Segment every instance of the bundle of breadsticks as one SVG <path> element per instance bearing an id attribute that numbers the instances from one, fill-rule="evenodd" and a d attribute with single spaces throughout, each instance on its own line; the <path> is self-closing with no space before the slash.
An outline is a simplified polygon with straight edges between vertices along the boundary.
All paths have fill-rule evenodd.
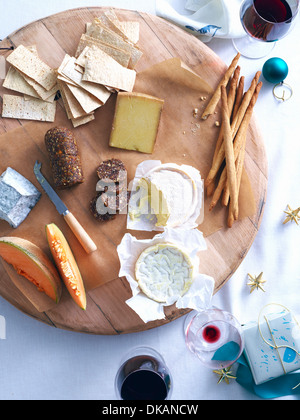
<path id="1" fill-rule="evenodd" d="M 232 227 L 234 220 L 238 219 L 239 210 L 238 205 L 238 200 L 241 180 L 244 162 L 247 132 L 254 106 L 263 83 L 258 81 L 261 74 L 259 70 L 255 75 L 248 90 L 244 93 L 244 76 L 240 76 L 240 68 L 237 64 L 240 54 L 238 53 L 231 63 L 204 111 L 201 118 L 205 119 L 214 112 L 219 101 L 221 100 L 222 120 L 210 170 L 205 181 L 207 196 L 212 196 L 209 210 L 214 209 L 222 194 L 222 204 L 228 207 L 228 214 L 227 223 L 228 227 Z"/>

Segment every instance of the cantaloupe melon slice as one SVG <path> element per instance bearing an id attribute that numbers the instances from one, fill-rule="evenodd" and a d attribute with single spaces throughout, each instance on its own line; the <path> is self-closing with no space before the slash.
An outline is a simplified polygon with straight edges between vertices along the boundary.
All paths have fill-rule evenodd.
<path id="1" fill-rule="evenodd" d="M 65 237 L 59 228 L 53 223 L 46 225 L 46 233 L 49 246 L 54 260 L 61 276 L 72 298 L 79 307 L 84 310 L 86 309 L 86 294 L 83 280 L 74 256 L 68 243 Z"/>
<path id="2" fill-rule="evenodd" d="M 0 255 L 7 263 L 12 265 L 18 274 L 22 275 L 35 285 L 38 289 L 47 295 L 58 304 L 61 296 L 62 288 L 61 280 L 57 271 L 54 265 L 48 257 L 38 246 L 27 240 L 16 237 L 0 237 Z"/>

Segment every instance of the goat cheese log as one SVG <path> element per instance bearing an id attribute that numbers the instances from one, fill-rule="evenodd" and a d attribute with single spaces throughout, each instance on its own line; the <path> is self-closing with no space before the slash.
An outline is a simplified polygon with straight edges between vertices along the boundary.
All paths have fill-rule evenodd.
<path id="1" fill-rule="evenodd" d="M 55 127 L 47 131 L 45 135 L 45 143 L 48 153 L 54 184 L 56 188 L 61 189 L 68 188 L 84 181 L 84 179 L 81 162 L 76 139 L 72 131 L 63 127 Z"/>

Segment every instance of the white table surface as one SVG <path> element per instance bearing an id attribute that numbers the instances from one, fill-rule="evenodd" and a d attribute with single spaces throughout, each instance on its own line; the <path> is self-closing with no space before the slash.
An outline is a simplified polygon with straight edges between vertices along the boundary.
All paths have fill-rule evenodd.
<path id="1" fill-rule="evenodd" d="M 114 377 L 120 361 L 125 352 L 138 345 L 150 345 L 163 355 L 173 375 L 174 383 L 172 400 L 254 400 L 259 398 L 251 394 L 234 381 L 217 385 L 218 377 L 209 369 L 205 367 L 187 350 L 182 333 L 184 318 L 180 318 L 164 326 L 144 332 L 117 336 L 97 336 L 71 332 L 50 327 L 25 315 L 0 297 L 1 332 L 0 337 L 0 400 L 33 400 L 38 399 L 61 400 L 115 400 Z M 277 44 L 269 57 L 257 60 L 250 60 L 242 57 L 239 63 L 247 81 L 251 80 L 254 73 L 261 69 L 267 58 L 274 56 L 282 57 L 288 64 L 289 72 L 286 82 L 292 85 L 294 93 L 291 99 L 284 103 L 276 101 L 272 95 L 272 85 L 265 81 L 255 109 L 255 113 L 264 140 L 268 161 L 268 195 L 261 227 L 247 256 L 230 280 L 213 298 L 213 305 L 231 312 L 243 323 L 256 319 L 261 308 L 268 303 L 279 303 L 289 307 L 300 320 L 299 294 L 300 272 L 299 254 L 300 244 L 300 227 L 293 223 L 282 225 L 287 204 L 294 208 L 300 207 L 300 142 L 299 138 L 300 116 L 300 91 L 299 87 L 300 61 L 299 47 L 300 29 L 299 19 L 292 32 Z M 84 6 L 112 6 L 143 11 L 155 14 L 155 0 L 98 1 L 86 0 L 12 0 L 8 1 L 0 0 L 0 38 L 4 38 L 16 29 L 35 20 L 66 9 Z M 229 65 L 235 52 L 231 40 L 214 38 L 208 45 Z M 247 273 L 257 275 L 263 271 L 265 281 L 265 293 L 256 290 L 250 295 Z M 282 399 L 293 399 L 298 397 L 286 397 Z"/>

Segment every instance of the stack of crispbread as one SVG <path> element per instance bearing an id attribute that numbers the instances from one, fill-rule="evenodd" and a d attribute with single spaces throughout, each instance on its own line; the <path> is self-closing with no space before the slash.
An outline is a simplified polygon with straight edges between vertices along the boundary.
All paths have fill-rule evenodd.
<path id="1" fill-rule="evenodd" d="M 3 94 L 3 104 L 2 117 L 36 120 L 53 122 L 55 118 L 56 106 L 55 97 L 59 89 L 67 116 L 72 122 L 74 127 L 84 124 L 94 119 L 94 111 L 106 103 L 112 92 L 125 91 L 131 92 L 134 86 L 136 75 L 134 68 L 142 55 L 142 51 L 136 45 L 139 39 L 139 23 L 134 21 L 120 21 L 113 10 L 108 10 L 91 22 L 86 23 L 86 31 L 81 37 L 73 57 L 66 54 L 58 69 L 53 69 L 40 59 L 35 47 L 18 46 L 7 58 L 7 62 L 11 65 L 3 84 L 4 87 L 23 94 L 23 96 L 7 94 Z"/>
<path id="2" fill-rule="evenodd" d="M 94 111 L 106 103 L 111 94 L 116 91 L 133 91 L 136 75 L 134 68 L 143 53 L 136 45 L 139 38 L 139 22 L 123 22 L 119 20 L 113 10 L 109 10 L 86 25 L 86 31 L 81 37 L 74 56 L 66 55 L 57 71 L 57 79 L 67 115 L 75 127 L 90 121 L 94 119 Z"/>
<path id="3" fill-rule="evenodd" d="M 56 107 L 55 97 L 58 89 L 56 71 L 49 66 L 43 61 L 39 57 L 35 46 L 26 47 L 20 44 L 7 58 L 7 61 L 10 65 L 5 79 L 3 83 L 3 87 L 22 94 L 24 96 L 7 94 L 3 94 L 3 102 L 2 117 L 47 121 L 54 122 Z"/>

